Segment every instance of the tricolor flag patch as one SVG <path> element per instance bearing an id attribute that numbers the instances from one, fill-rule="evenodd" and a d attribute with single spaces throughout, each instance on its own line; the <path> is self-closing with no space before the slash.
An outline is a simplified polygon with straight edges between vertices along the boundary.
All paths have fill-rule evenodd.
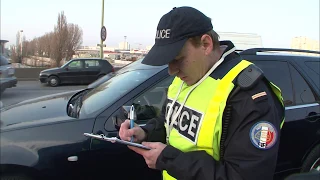
<path id="1" fill-rule="evenodd" d="M 258 148 L 259 149 L 268 149 L 272 147 L 276 142 L 278 137 L 278 134 L 276 130 L 274 125 L 269 122 L 265 121 L 261 121 L 253 125 L 253 126 L 250 131 L 250 139 L 254 146 Z"/>

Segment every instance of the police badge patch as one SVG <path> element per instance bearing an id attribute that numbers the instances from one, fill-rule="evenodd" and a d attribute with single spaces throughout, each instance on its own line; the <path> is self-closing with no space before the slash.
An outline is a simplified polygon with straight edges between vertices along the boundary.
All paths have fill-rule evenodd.
<path id="1" fill-rule="evenodd" d="M 250 131 L 250 139 L 254 146 L 258 148 L 259 149 L 268 149 L 272 147 L 276 142 L 278 137 L 278 134 L 276 129 L 274 125 L 269 122 L 265 121 L 261 121 L 255 124 L 254 124 Z"/>

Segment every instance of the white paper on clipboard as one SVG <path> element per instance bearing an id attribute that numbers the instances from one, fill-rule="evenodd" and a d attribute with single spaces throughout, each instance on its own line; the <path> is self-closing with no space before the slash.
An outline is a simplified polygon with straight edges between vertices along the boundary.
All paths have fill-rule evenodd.
<path id="1" fill-rule="evenodd" d="M 122 140 L 117 138 L 118 137 L 107 137 L 102 134 L 103 135 L 96 135 L 89 133 L 84 133 L 84 136 L 90 137 L 101 140 L 105 141 L 114 142 L 126 145 L 137 147 L 148 150 L 152 149 L 150 148 L 138 143 L 134 143 L 127 141 Z"/>

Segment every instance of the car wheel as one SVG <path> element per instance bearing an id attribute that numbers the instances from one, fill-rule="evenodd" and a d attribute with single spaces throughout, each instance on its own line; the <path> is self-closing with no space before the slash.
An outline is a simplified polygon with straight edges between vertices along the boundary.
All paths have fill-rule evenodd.
<path id="1" fill-rule="evenodd" d="M 301 172 L 305 172 L 316 171 L 320 172 L 320 144 L 319 144 L 315 146 L 309 154 L 303 163 L 302 167 Z"/>
<path id="2" fill-rule="evenodd" d="M 50 76 L 48 80 L 48 84 L 53 87 L 55 87 L 59 85 L 60 83 L 60 81 L 58 77 L 54 76 Z"/>
<path id="3" fill-rule="evenodd" d="M 24 175 L 3 175 L 5 176 L 1 176 L 0 179 L 1 180 L 33 180 L 33 179 Z"/>

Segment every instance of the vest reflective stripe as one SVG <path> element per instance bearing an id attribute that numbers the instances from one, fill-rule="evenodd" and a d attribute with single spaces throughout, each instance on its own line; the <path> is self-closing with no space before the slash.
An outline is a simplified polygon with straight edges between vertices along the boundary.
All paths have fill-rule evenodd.
<path id="1" fill-rule="evenodd" d="M 252 63 L 245 60 L 243 60 L 234 67 L 221 79 L 213 79 L 212 77 L 208 77 L 197 87 L 193 91 L 188 98 L 183 109 L 178 117 L 173 129 L 171 131 L 169 139 L 170 145 L 184 152 L 199 150 L 204 150 L 216 160 L 218 161 L 220 156 L 220 140 L 222 132 L 222 118 L 228 97 L 234 86 L 233 81 L 241 71 L 248 67 Z M 175 78 L 168 90 L 168 99 L 173 100 L 178 92 L 182 82 L 179 78 Z M 183 102 L 184 99 L 191 87 L 184 85 L 175 105 Z M 175 179 L 165 171 L 163 171 L 163 179 L 168 180 Z M 282 96 L 279 88 L 272 86 L 278 98 Z M 177 111 L 178 107 L 174 106 L 173 114 Z M 167 123 L 164 127 L 168 128 Z M 187 121 L 189 122 L 182 122 Z"/>
<path id="2" fill-rule="evenodd" d="M 274 92 L 281 103 L 282 107 L 285 107 L 283 100 L 282 94 L 280 88 L 275 85 L 274 83 L 270 82 L 269 82 L 273 91 Z M 282 128 L 285 121 L 285 116 L 284 114 L 283 119 L 281 123 L 280 128 Z"/>
<path id="3" fill-rule="evenodd" d="M 247 61 L 242 61 L 229 71 L 222 79 L 218 85 L 216 92 L 209 105 L 208 109 L 206 113 L 206 117 L 210 119 L 216 117 L 215 119 L 204 121 L 201 127 L 201 131 L 206 133 L 200 133 L 197 145 L 201 147 L 207 147 L 211 149 L 207 153 L 214 157 L 214 159 L 218 161 L 220 156 L 220 141 L 222 130 L 222 118 L 223 112 L 225 108 L 227 99 L 234 86 L 232 82 L 240 72 L 251 64 L 253 64 Z M 212 127 L 212 124 L 214 124 L 214 131 L 210 131 Z"/>

